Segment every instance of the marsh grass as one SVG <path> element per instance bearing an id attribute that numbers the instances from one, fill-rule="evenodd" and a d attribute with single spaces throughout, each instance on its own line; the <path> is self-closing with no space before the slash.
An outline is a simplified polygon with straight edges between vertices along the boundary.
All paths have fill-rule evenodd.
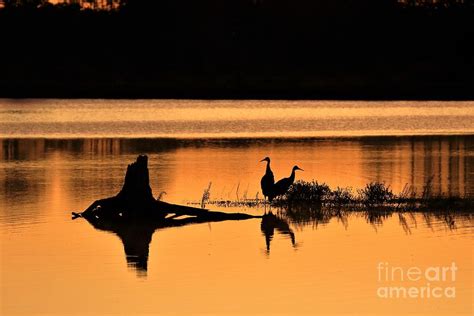
<path id="1" fill-rule="evenodd" d="M 324 183 L 320 184 L 316 181 L 312 180 L 314 181 L 308 182 L 302 181 L 298 181 L 291 186 L 288 191 L 284 196 L 283 199 L 290 203 L 297 202 L 301 202 L 312 203 L 318 205 L 329 199 L 332 192 L 329 187 L 329 186 Z"/>
<path id="2" fill-rule="evenodd" d="M 357 194 L 353 193 L 352 188 L 342 188 L 338 187 L 332 191 L 327 184 L 314 181 L 309 182 L 303 181 L 296 182 L 288 191 L 285 195 L 275 201 L 273 204 L 277 206 L 294 207 L 294 204 L 330 207 L 350 209 L 356 210 L 365 209 L 380 211 L 385 209 L 389 211 L 394 210 L 400 211 L 409 210 L 413 211 L 422 210 L 440 211 L 445 210 L 459 210 L 471 212 L 474 210 L 474 199 L 469 197 L 451 196 L 439 193 L 435 194 L 432 188 L 432 177 L 424 185 L 421 195 L 418 195 L 415 187 L 406 185 L 399 194 L 395 194 L 390 187 L 383 182 L 371 182 L 361 189 L 357 190 Z"/>
<path id="3" fill-rule="evenodd" d="M 396 214 L 400 224 L 406 233 L 411 233 L 411 229 L 417 225 L 415 213 L 421 213 L 427 227 L 431 227 L 433 222 L 442 222 L 450 229 L 456 229 L 456 219 L 474 221 L 474 199 L 470 197 L 452 196 L 434 192 L 432 178 L 428 178 L 419 194 L 415 187 L 406 185 L 399 194 L 395 194 L 390 187 L 383 182 L 371 182 L 361 189 L 354 191 L 350 187 L 331 189 L 327 184 L 314 181 L 297 181 L 290 188 L 286 194 L 274 200 L 270 206 L 283 218 L 291 222 L 297 227 L 311 225 L 315 227 L 326 224 L 334 218 L 347 228 L 349 216 L 361 216 L 376 229 L 388 218 Z M 248 188 L 240 195 L 240 183 L 235 186 L 227 193 L 225 198 L 210 199 L 211 183 L 204 191 L 200 203 L 196 202 L 189 204 L 200 204 L 203 209 L 207 204 L 216 207 L 231 207 L 262 208 L 265 203 L 257 191 L 254 197 L 249 197 Z M 230 199 L 233 195 L 237 199 Z"/>
<path id="4" fill-rule="evenodd" d="M 364 188 L 358 191 L 359 196 L 359 201 L 367 207 L 371 207 L 388 204 L 392 203 L 395 196 L 390 188 L 390 186 L 386 186 L 385 183 L 376 182 L 372 182 L 367 184 Z"/>
<path id="5" fill-rule="evenodd" d="M 455 230 L 460 222 L 474 222 L 474 199 L 470 197 L 450 196 L 443 194 L 435 194 L 432 185 L 432 177 L 424 184 L 420 194 L 413 186 L 406 185 L 399 194 L 395 194 L 390 187 L 383 182 L 372 182 L 355 192 L 349 187 L 344 188 L 338 187 L 333 190 L 325 183 L 298 181 L 291 186 L 287 193 L 272 202 L 271 208 L 281 218 L 291 223 L 298 229 L 308 226 L 315 228 L 326 224 L 335 219 L 347 229 L 350 216 L 361 217 L 376 230 L 381 226 L 385 220 L 393 216 L 397 216 L 400 225 L 407 234 L 411 234 L 413 228 L 418 226 L 415 214 L 420 214 L 427 227 L 434 230 L 434 223 L 443 223 L 448 230 Z M 221 198 L 211 199 L 211 181 L 204 191 L 200 202 L 190 202 L 190 204 L 200 204 L 203 209 L 208 205 L 215 207 L 263 208 L 264 202 L 257 191 L 254 197 L 249 197 L 247 188 L 242 194 L 238 193 L 241 187 L 239 183 L 228 192 L 222 191 Z M 237 199 L 230 199 L 233 195 Z"/>
<path id="6" fill-rule="evenodd" d="M 301 180 L 294 183 L 284 195 L 273 200 L 272 206 L 290 210 L 294 208 L 315 209 L 323 207 L 356 211 L 357 210 L 372 210 L 380 213 L 384 210 L 391 211 L 421 211 L 426 210 L 433 211 L 456 210 L 470 212 L 474 212 L 474 199 L 470 197 L 452 196 L 439 193 L 435 195 L 432 185 L 432 178 L 429 178 L 422 188 L 421 194 L 418 194 L 416 188 L 407 184 L 400 193 L 395 194 L 389 185 L 383 182 L 372 182 L 354 192 L 351 187 L 331 189 L 326 183 L 320 183 L 314 180 L 309 182 Z M 260 198 L 258 191 L 254 197 L 249 197 L 248 188 L 241 195 L 240 190 L 240 183 L 232 187 L 232 191 L 227 194 L 227 198 L 210 199 L 211 181 L 208 187 L 204 190 L 200 204 L 204 208 L 206 204 L 227 207 L 258 207 L 264 204 L 264 200 Z M 230 199 L 233 194 L 236 199 Z"/>
<path id="7" fill-rule="evenodd" d="M 204 190 L 201 200 L 201 208 L 205 208 L 207 203 L 209 202 L 210 198 L 210 192 L 212 184 L 212 182 L 209 182 L 208 187 L 205 189 Z"/>

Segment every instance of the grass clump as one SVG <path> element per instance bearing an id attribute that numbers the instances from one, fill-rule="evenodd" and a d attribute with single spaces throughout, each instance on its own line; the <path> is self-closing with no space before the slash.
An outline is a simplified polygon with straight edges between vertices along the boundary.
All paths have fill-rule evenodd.
<path id="1" fill-rule="evenodd" d="M 362 204 L 367 205 L 365 206 L 371 207 L 383 205 L 392 202 L 395 196 L 390 188 L 390 186 L 386 186 L 384 182 L 372 182 L 368 184 L 362 189 L 358 190 L 359 198 Z"/>
<path id="2" fill-rule="evenodd" d="M 325 201 L 330 197 L 331 191 L 328 185 L 324 183 L 320 184 L 316 181 L 308 182 L 301 180 L 293 184 L 286 193 L 282 199 L 292 202 L 298 202 L 307 201 L 305 202 L 320 204 Z"/>
<path id="3" fill-rule="evenodd" d="M 348 187 L 347 188 L 343 188 L 337 187 L 335 191 L 331 191 L 330 199 L 331 198 L 332 205 L 337 206 L 341 206 L 353 204 L 355 200 L 355 198 L 352 192 L 352 188 Z"/>

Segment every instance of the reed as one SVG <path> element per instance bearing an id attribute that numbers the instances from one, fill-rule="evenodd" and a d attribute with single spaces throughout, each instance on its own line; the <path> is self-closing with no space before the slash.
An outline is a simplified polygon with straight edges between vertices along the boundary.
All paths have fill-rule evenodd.
<path id="1" fill-rule="evenodd" d="M 208 186 L 205 190 L 204 188 L 203 194 L 201 200 L 201 208 L 205 208 L 207 203 L 209 202 L 210 198 L 210 194 L 212 183 L 213 182 L 209 182 Z"/>

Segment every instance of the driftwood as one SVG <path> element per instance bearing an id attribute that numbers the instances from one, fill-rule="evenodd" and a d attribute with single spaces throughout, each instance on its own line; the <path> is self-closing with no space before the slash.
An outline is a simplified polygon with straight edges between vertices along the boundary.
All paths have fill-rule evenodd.
<path id="1" fill-rule="evenodd" d="M 72 213 L 74 219 L 78 217 L 95 220 L 100 219 L 110 221 L 110 220 L 125 222 L 131 220 L 141 220 L 143 219 L 156 221 L 171 226 L 176 226 L 172 221 L 176 221 L 176 224 L 183 223 L 183 219 L 177 222 L 178 218 L 183 216 L 192 217 L 184 222 L 199 222 L 212 221 L 235 220 L 241 220 L 261 217 L 242 213 L 226 213 L 167 203 L 154 199 L 149 182 L 149 173 L 147 165 L 148 159 L 144 154 L 137 157 L 136 161 L 128 166 L 123 186 L 120 192 L 115 196 L 95 201 L 85 210 L 81 213 Z"/>
<path id="2" fill-rule="evenodd" d="M 199 223 L 232 220 L 242 220 L 262 217 L 241 213 L 226 213 L 167 203 L 154 198 L 149 183 L 149 173 L 147 165 L 148 160 L 147 156 L 139 155 L 135 162 L 128 166 L 123 186 L 120 192 L 115 196 L 94 201 L 87 209 L 80 213 L 72 212 L 73 219 L 84 218 L 96 229 L 112 232 L 120 238 L 124 246 L 127 263 L 136 269 L 139 275 L 146 274 L 148 261 L 149 245 L 156 230 L 161 228 L 181 226 Z"/>

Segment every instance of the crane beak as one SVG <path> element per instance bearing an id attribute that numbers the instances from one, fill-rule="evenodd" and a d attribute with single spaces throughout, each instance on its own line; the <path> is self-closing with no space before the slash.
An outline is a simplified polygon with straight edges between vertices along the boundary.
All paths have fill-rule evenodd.
<path id="1" fill-rule="evenodd" d="M 304 171 L 304 170 L 298 167 L 297 170 Z"/>
<path id="2" fill-rule="evenodd" d="M 267 160 L 265 158 L 261 160 L 258 162 L 263 162 Z"/>

